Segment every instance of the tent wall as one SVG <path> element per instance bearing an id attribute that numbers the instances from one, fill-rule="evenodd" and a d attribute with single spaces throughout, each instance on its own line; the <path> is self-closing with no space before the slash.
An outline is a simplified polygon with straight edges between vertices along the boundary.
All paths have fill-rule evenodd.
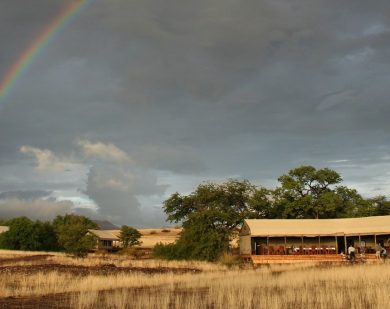
<path id="1" fill-rule="evenodd" d="M 250 255 L 251 253 L 251 238 L 248 234 L 248 236 L 241 236 L 240 239 L 240 254 L 246 255 Z"/>

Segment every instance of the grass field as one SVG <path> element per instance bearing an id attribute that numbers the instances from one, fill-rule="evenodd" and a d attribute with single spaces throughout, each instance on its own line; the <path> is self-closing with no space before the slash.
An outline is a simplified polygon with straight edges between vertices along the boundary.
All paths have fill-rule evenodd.
<path id="1" fill-rule="evenodd" d="M 196 262 L 168 262 L 153 260 L 130 260 L 123 256 L 91 256 L 85 259 L 73 259 L 62 254 L 0 251 L 0 308 L 192 308 L 388 308 L 390 289 L 390 264 L 336 265 L 301 264 L 264 266 L 256 269 L 250 267 L 230 269 L 220 265 Z"/>

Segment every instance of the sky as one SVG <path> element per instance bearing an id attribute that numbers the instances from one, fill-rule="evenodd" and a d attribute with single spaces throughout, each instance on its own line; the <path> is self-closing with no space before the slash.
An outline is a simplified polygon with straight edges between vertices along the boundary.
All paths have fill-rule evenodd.
<path id="1" fill-rule="evenodd" d="M 203 181 L 222 181 L 230 178 L 247 179 L 258 186 L 275 187 L 279 176 L 300 165 L 332 168 L 342 175 L 344 184 L 357 190 L 365 197 L 384 195 L 390 198 L 390 8 L 388 1 L 338 0 L 198 0 L 194 1 L 170 0 L 92 0 L 43 48 L 16 82 L 11 92 L 0 101 L 0 217 L 6 218 L 21 215 L 47 220 L 57 215 L 72 212 L 139 227 L 166 225 L 161 207 L 163 201 L 176 191 L 188 195 Z M 0 0 L 0 80 L 34 39 L 72 0 Z"/>

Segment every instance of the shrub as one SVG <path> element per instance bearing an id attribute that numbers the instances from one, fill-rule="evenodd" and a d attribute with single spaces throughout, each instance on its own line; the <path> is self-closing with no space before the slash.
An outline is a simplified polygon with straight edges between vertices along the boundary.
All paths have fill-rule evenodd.
<path id="1" fill-rule="evenodd" d="M 176 244 L 167 244 L 159 243 L 154 246 L 152 253 L 153 257 L 158 258 L 170 260 L 184 259 L 185 257 L 180 258 L 180 252 L 178 249 Z"/>
<path id="2" fill-rule="evenodd" d="M 152 230 L 152 232 L 151 230 L 149 234 L 152 235 L 157 234 L 158 233 L 154 230 Z"/>
<path id="3" fill-rule="evenodd" d="M 58 243 L 56 234 L 52 225 L 47 222 L 33 221 L 25 217 L 19 217 L 8 221 L 7 224 L 10 228 L 9 231 L 2 234 L 0 247 L 5 249 L 20 250 L 47 251 L 51 251 L 58 250 Z"/>
<path id="4" fill-rule="evenodd" d="M 170 232 L 170 230 L 168 229 L 162 229 L 161 232 L 166 233 Z"/>

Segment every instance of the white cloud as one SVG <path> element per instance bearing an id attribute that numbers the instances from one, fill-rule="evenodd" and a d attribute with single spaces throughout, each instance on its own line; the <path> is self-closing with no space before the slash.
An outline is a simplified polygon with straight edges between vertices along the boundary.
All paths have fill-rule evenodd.
<path id="1" fill-rule="evenodd" d="M 75 163 L 67 159 L 61 159 L 54 155 L 52 151 L 47 149 L 42 149 L 24 145 L 20 148 L 20 152 L 29 155 L 33 156 L 36 160 L 37 165 L 36 166 L 36 170 L 43 172 L 59 172 L 64 171 L 71 168 Z"/>
<path id="2" fill-rule="evenodd" d="M 85 157 L 89 158 L 93 158 L 93 157 L 120 163 L 132 163 L 133 161 L 128 154 L 113 144 L 109 143 L 107 144 L 100 142 L 93 143 L 87 140 L 78 140 L 78 145 L 81 149 Z"/>

